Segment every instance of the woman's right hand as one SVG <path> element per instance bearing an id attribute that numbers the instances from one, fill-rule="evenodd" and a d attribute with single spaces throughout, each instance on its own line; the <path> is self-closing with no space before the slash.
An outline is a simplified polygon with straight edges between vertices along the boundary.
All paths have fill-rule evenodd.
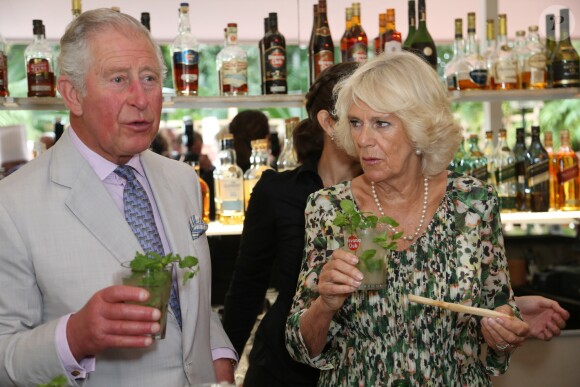
<path id="1" fill-rule="evenodd" d="M 319 276 L 318 286 L 319 300 L 328 311 L 334 312 L 341 308 L 346 298 L 351 294 L 358 289 L 363 278 L 363 274 L 357 269 L 358 258 L 353 254 L 338 248 L 332 254 L 330 259 L 323 267 Z"/>

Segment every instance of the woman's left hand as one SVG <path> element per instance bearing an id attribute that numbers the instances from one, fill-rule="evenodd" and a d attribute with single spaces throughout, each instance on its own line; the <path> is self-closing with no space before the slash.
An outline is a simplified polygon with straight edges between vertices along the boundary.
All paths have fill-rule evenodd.
<path id="1" fill-rule="evenodd" d="M 516 318 L 486 318 L 481 319 L 483 336 L 489 348 L 497 352 L 509 352 L 522 345 L 529 332 L 529 325 L 523 321 Z M 514 317 L 513 311 L 509 305 L 503 305 L 494 310 Z"/>

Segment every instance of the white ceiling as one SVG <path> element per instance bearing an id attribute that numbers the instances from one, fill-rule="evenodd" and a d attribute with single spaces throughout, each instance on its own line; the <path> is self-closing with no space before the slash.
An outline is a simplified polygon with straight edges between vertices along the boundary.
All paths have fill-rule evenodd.
<path id="1" fill-rule="evenodd" d="M 192 31 L 200 42 L 218 44 L 223 43 L 223 29 L 228 22 L 237 22 L 240 42 L 254 44 L 263 36 L 263 20 L 269 12 L 278 12 L 279 29 L 286 38 L 287 44 L 305 43 L 309 38 L 312 25 L 312 6 L 317 0 L 224 0 L 196 1 L 190 0 Z M 549 0 L 427 0 L 428 27 L 436 42 L 444 43 L 453 41 L 453 19 L 460 17 L 465 19 L 468 11 L 475 11 L 478 15 L 478 36 L 484 37 L 484 8 L 498 1 L 498 12 L 508 14 L 508 35 L 513 38 L 516 30 L 524 29 L 533 24 L 539 24 L 542 34 L 544 30 L 544 14 L 562 7 L 569 7 L 573 18 L 572 38 L 580 39 L 580 28 L 575 28 L 575 19 L 580 17 L 580 0 L 556 0 L 558 5 Z M 71 0 L 0 0 L 0 33 L 10 42 L 29 42 L 32 37 L 32 19 L 43 19 L 48 39 L 54 41 L 59 39 L 71 17 Z M 179 0 L 82 0 L 83 11 L 99 7 L 119 6 L 121 11 L 139 18 L 141 12 L 150 12 L 152 34 L 160 42 L 171 42 L 177 31 Z M 405 37 L 407 33 L 407 0 L 361 0 L 362 24 L 371 40 L 378 34 L 378 14 L 391 7 L 396 9 L 397 27 Z M 330 26 L 333 38 L 337 43 L 344 30 L 344 10 L 353 0 L 328 0 Z"/>

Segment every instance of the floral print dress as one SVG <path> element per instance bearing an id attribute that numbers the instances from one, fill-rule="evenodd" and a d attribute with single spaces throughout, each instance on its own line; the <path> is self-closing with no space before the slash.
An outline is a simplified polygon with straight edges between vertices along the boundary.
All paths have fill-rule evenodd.
<path id="1" fill-rule="evenodd" d="M 492 188 L 473 178 L 449 172 L 446 193 L 427 229 L 412 245 L 403 251 L 393 252 L 388 262 L 387 287 L 379 290 L 357 291 L 350 296 L 333 318 L 323 353 L 311 359 L 300 335 L 300 316 L 318 296 L 316 288 L 320 271 L 334 250 L 344 246 L 342 231 L 332 224 L 342 199 L 353 199 L 350 181 L 310 194 L 305 213 L 306 227 L 304 259 L 286 329 L 287 348 L 294 359 L 321 369 L 320 386 L 389 386 L 399 379 L 406 379 L 414 386 L 491 386 L 490 376 L 506 372 L 510 355 L 489 350 L 485 361 L 481 361 L 483 337 L 481 333 L 480 317 L 458 313 L 432 306 L 410 303 L 405 295 L 410 294 L 471 306 L 492 309 L 508 303 L 517 312 L 509 280 L 497 197 Z"/>

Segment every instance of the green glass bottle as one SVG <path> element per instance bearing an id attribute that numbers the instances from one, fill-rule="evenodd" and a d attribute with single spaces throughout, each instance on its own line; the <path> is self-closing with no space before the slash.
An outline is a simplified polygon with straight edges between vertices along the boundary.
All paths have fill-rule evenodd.
<path id="1" fill-rule="evenodd" d="M 560 39 L 552 57 L 553 83 L 554 88 L 580 87 L 580 58 L 577 51 L 574 48 L 570 40 L 569 27 L 570 20 L 569 9 L 565 8 L 560 10 L 560 20 L 562 21 L 560 25 Z"/>
<path id="2" fill-rule="evenodd" d="M 425 0 L 418 0 L 419 26 L 413 37 L 411 45 L 411 51 L 422 57 L 431 65 L 433 69 L 437 71 L 437 50 L 433 39 L 427 28 L 426 21 L 426 9 Z"/>
<path id="3" fill-rule="evenodd" d="M 487 174 L 487 160 L 483 153 L 480 149 L 478 143 L 479 139 L 477 134 L 470 134 L 468 144 L 468 154 L 469 174 L 483 182 L 487 182 L 488 177 Z"/>
<path id="4" fill-rule="evenodd" d="M 408 34 L 403 44 L 403 49 L 407 50 L 410 48 L 414 35 L 416 31 L 416 4 L 415 0 L 408 0 L 408 23 L 409 25 Z"/>
<path id="5" fill-rule="evenodd" d="M 531 157 L 528 174 L 528 185 L 530 192 L 530 198 L 531 210 L 534 212 L 544 212 L 548 211 L 550 206 L 549 191 L 549 170 L 550 158 L 548 153 L 542 144 L 540 138 L 540 126 L 532 126 L 531 129 L 532 134 L 531 143 L 528 149 Z"/>

